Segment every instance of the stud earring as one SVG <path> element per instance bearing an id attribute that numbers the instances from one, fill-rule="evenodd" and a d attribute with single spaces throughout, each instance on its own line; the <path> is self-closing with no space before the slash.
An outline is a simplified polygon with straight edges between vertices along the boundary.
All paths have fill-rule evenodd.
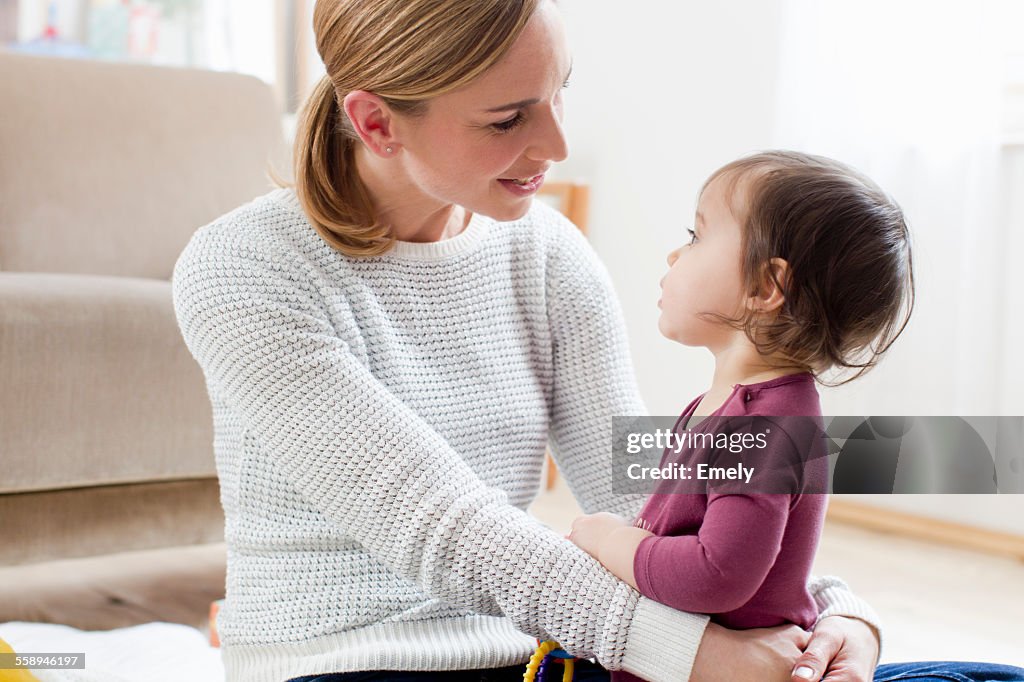
<path id="1" fill-rule="evenodd" d="M 393 152 L 393 148 L 390 146 L 386 146 L 385 149 L 386 153 L 390 154 Z"/>

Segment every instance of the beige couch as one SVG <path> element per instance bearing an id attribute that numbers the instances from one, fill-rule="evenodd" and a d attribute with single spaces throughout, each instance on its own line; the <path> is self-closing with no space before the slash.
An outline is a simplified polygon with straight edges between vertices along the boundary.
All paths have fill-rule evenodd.
<path id="1" fill-rule="evenodd" d="M 0 619 L 60 622 L 84 628 L 105 628 L 152 620 L 200 623 L 211 600 L 224 594 L 223 522 L 214 465 L 210 408 L 201 372 L 179 337 L 172 308 L 169 278 L 176 258 L 196 228 L 271 188 L 266 172 L 269 160 L 279 173 L 285 169 L 280 119 L 270 88 L 255 78 L 224 73 L 0 54 Z"/>

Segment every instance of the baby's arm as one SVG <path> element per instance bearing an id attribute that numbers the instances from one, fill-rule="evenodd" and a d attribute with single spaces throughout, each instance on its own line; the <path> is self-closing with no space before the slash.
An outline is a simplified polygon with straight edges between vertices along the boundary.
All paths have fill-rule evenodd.
<path id="1" fill-rule="evenodd" d="M 604 538 L 598 550 L 597 559 L 612 573 L 639 591 L 634 571 L 635 557 L 642 540 L 655 535 L 649 531 L 633 526 L 627 526 L 616 529 Z"/>
<path id="2" fill-rule="evenodd" d="M 635 542 L 633 567 L 637 589 L 644 595 L 677 609 L 705 613 L 720 613 L 737 609 L 748 601 L 762 584 L 778 555 L 789 515 L 790 496 L 779 494 L 740 495 L 736 494 L 719 495 L 711 494 L 704 519 L 697 535 L 641 538 L 639 542 L 627 537 L 629 543 Z"/>
<path id="3" fill-rule="evenodd" d="M 604 513 L 581 516 L 574 521 L 569 539 L 602 563 L 607 570 L 636 589 L 642 594 L 676 609 L 704 613 L 720 613 L 734 610 L 748 601 L 763 582 L 779 553 L 789 514 L 790 495 L 757 495 L 711 494 L 704 521 L 697 535 L 659 537 L 646 530 L 632 526 L 620 516 Z"/>
<path id="4" fill-rule="evenodd" d="M 627 520 L 613 513 L 602 512 L 578 517 L 573 523 L 568 539 L 603 564 L 607 570 L 634 588 L 638 590 L 633 569 L 634 558 L 638 546 L 642 540 L 653 535 L 651 532 L 631 526 Z"/>

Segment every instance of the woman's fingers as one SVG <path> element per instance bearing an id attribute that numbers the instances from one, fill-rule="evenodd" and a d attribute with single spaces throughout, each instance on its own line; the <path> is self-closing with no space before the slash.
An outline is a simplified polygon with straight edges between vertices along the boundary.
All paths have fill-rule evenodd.
<path id="1" fill-rule="evenodd" d="M 821 680 L 827 669 L 829 664 L 840 650 L 842 645 L 842 638 L 833 631 L 823 629 L 822 631 L 813 633 L 808 636 L 810 640 L 804 649 L 803 654 L 799 656 L 793 668 L 792 677 L 793 682 L 804 682 Z"/>

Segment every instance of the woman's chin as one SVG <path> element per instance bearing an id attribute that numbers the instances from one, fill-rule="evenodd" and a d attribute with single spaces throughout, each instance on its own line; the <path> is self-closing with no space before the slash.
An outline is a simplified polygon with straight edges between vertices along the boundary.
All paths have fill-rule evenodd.
<path id="1" fill-rule="evenodd" d="M 486 216 L 498 222 L 509 222 L 521 219 L 527 214 L 532 206 L 532 197 L 508 198 L 501 198 L 504 200 L 496 201 L 492 197 L 491 201 L 475 210 L 471 208 L 474 213 L 478 213 Z"/>
<path id="2" fill-rule="evenodd" d="M 500 222 L 508 222 L 518 220 L 524 217 L 529 211 L 532 205 L 532 199 L 526 199 L 525 201 L 517 202 L 518 205 L 501 207 L 499 210 L 500 216 L 496 215 L 491 217 Z"/>

